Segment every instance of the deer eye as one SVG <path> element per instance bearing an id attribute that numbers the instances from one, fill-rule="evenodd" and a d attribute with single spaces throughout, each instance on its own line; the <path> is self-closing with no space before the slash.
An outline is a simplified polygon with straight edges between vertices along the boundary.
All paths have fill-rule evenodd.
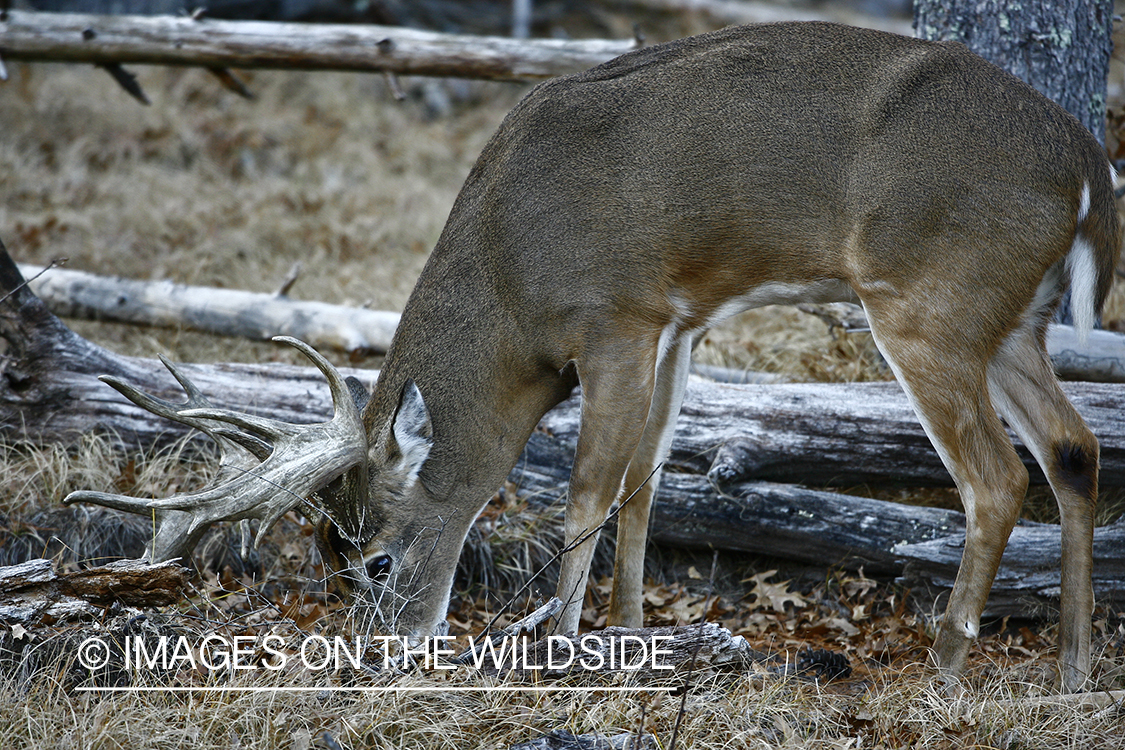
<path id="1" fill-rule="evenodd" d="M 389 576 L 392 561 L 389 555 L 382 554 L 365 561 L 365 566 L 368 576 L 372 580 L 378 580 Z"/>

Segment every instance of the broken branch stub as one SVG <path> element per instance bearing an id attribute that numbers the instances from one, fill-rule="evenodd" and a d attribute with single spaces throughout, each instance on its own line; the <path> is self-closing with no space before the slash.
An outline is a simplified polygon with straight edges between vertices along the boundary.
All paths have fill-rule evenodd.
<path id="1" fill-rule="evenodd" d="M 221 521 L 242 522 L 245 550 L 249 519 L 260 521 L 254 546 L 287 511 L 301 508 L 307 515 L 311 505 L 307 499 L 346 472 L 365 472 L 367 444 L 361 413 L 347 381 L 329 362 L 302 341 L 280 336 L 274 340 L 295 347 L 313 362 L 329 382 L 335 411 L 331 421 L 303 426 L 213 407 L 183 373 L 164 359 L 166 365 L 188 394 L 188 402 L 177 405 L 146 394 L 112 377 L 102 379 L 143 409 L 202 430 L 222 447 L 222 467 L 212 486 L 202 491 L 153 500 L 92 491 L 73 492 L 64 499 L 64 503 L 88 502 L 128 512 L 154 514 L 159 528 L 146 550 L 146 558 L 154 562 L 188 556 L 209 525 Z"/>

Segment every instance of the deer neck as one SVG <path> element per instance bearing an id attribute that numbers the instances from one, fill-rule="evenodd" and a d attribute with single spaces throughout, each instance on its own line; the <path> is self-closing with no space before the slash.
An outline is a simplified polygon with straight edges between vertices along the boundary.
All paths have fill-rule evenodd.
<path id="1" fill-rule="evenodd" d="M 413 378 L 425 401 L 433 426 L 433 448 L 418 477 L 424 487 L 437 500 L 452 500 L 468 492 L 483 504 L 500 486 L 543 413 L 568 396 L 577 379 L 540 363 L 522 342 L 518 324 L 502 304 L 496 289 L 495 276 L 477 254 L 456 251 L 440 241 L 406 306 L 364 420 L 371 436 L 393 419 L 404 383 Z M 430 280 L 457 278 L 457 286 Z"/>

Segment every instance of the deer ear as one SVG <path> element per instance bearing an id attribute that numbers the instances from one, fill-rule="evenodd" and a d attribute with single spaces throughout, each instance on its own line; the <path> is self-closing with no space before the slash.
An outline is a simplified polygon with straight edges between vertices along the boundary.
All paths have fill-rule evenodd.
<path id="1" fill-rule="evenodd" d="M 404 385 L 400 399 L 400 403 L 393 422 L 393 434 L 401 456 L 400 468 L 408 473 L 411 484 L 416 478 L 429 454 L 433 443 L 432 423 L 421 393 L 412 379 L 408 379 Z"/>

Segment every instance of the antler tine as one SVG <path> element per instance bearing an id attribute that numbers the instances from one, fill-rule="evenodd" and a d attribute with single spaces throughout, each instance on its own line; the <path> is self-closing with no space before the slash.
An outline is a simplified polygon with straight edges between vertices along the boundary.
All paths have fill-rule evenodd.
<path id="1" fill-rule="evenodd" d="M 256 436 L 233 432 L 219 427 L 203 415 L 193 413 L 215 408 L 192 381 L 171 361 L 161 355 L 160 360 L 189 396 L 186 402 L 177 404 L 144 392 L 113 376 L 103 375 L 98 378 L 112 387 L 135 404 L 150 412 L 199 430 L 211 437 L 219 444 L 224 454 L 224 459 L 229 458 L 225 440 L 247 451 L 260 461 L 266 458 L 271 450 L 269 445 Z"/>
<path id="2" fill-rule="evenodd" d="M 146 553 L 153 561 L 179 557 L 188 554 L 208 526 L 219 521 L 242 521 L 245 539 L 245 521 L 256 518 L 260 524 L 254 542 L 255 547 L 282 516 L 342 474 L 363 465 L 367 459 L 367 440 L 361 414 L 342 375 L 326 360 L 305 343 L 286 337 L 277 340 L 295 347 L 311 359 L 328 380 L 335 408 L 331 421 L 308 425 L 296 425 L 214 408 L 191 381 L 166 360 L 165 364 L 188 393 L 188 403 L 179 405 L 148 395 L 114 378 L 101 378 L 142 408 L 202 430 L 222 444 L 246 448 L 260 459 L 260 465 L 226 465 L 211 487 L 198 492 L 177 494 L 164 499 L 148 500 L 97 492 L 75 492 L 64 498 L 65 503 L 90 502 L 129 512 L 154 513 L 160 525 Z M 248 431 L 272 439 L 272 446 L 268 445 Z M 216 423 L 227 423 L 248 432 L 230 430 Z"/>
<path id="3" fill-rule="evenodd" d="M 303 432 L 305 426 L 213 407 L 200 393 L 197 397 L 185 386 L 189 394 L 189 403 L 198 402 L 200 406 L 193 408 L 180 408 L 175 417 L 194 426 L 200 420 L 224 422 L 266 439 L 276 440 Z M 292 346 L 306 356 L 324 375 L 329 384 L 335 415 L 340 415 L 342 411 L 359 420 L 359 411 L 346 380 L 331 363 L 306 343 L 288 336 L 276 336 L 271 340 Z M 173 375 L 182 383 L 190 383 L 186 377 L 173 370 Z M 165 405 L 169 404 L 146 396 L 146 400 L 154 401 Z M 121 382 L 115 380 L 110 383 L 116 387 Z"/>

